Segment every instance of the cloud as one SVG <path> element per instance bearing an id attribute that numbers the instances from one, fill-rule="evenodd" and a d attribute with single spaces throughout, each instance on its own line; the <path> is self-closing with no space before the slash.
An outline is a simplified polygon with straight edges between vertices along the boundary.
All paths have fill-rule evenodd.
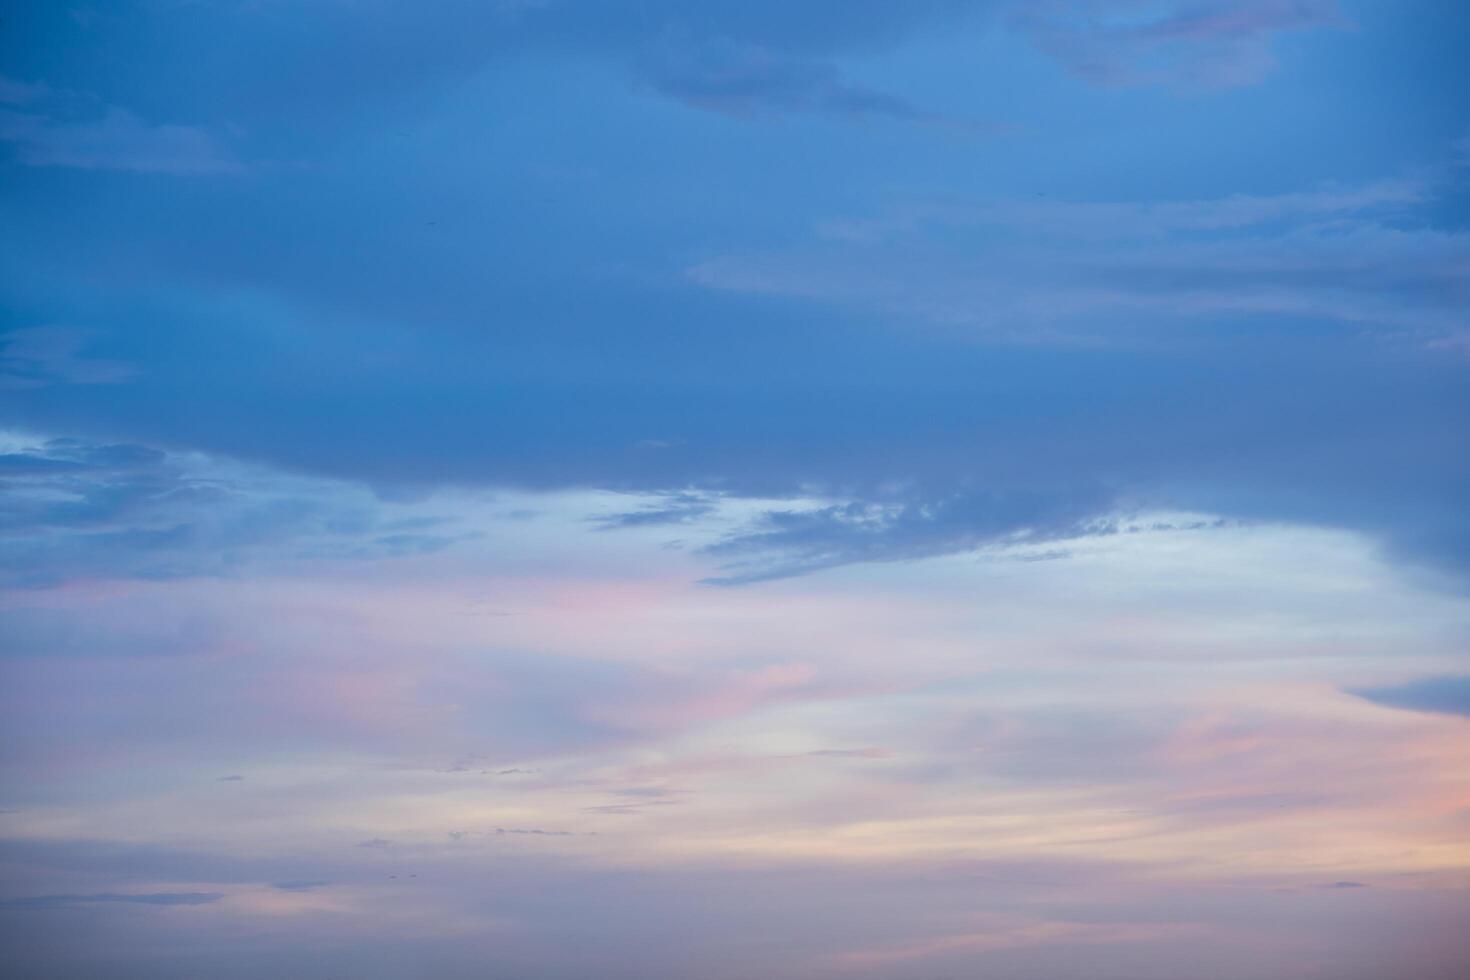
<path id="1" fill-rule="evenodd" d="M 259 131 L 308 118 L 327 128 L 361 122 L 363 107 L 390 104 L 404 95 L 459 81 L 488 65 L 532 57 L 612 62 L 631 78 L 682 102 L 721 112 L 794 111 L 907 118 L 917 113 L 900 98 L 836 80 L 835 58 L 890 48 L 919 32 L 966 21 L 995 5 L 993 0 L 919 0 L 899 5 L 871 0 L 818 0 L 794 6 L 769 0 L 710 0 L 696 5 L 670 0 L 621 0 L 592 4 L 569 0 L 526 3 L 485 3 L 478 0 L 445 0 L 430 8 L 403 0 L 375 3 L 370 17 L 346 3 L 299 5 L 287 19 L 254 4 L 219 4 L 196 12 L 182 28 L 149 31 L 153 57 L 165 65 L 186 57 L 224 83 L 212 91 L 214 103 Z M 101 119 L 61 120 L 17 115 L 12 125 L 33 163 L 182 173 L 224 173 L 240 167 L 210 132 L 192 126 L 147 124 L 119 107 L 106 107 Z M 66 24 L 46 40 L 59 48 L 85 33 L 89 47 L 122 53 L 124 41 Z M 274 54 L 269 70 L 257 62 L 226 57 L 241 46 Z M 152 10 L 129 18 L 147 32 Z M 14 81 L 9 90 L 20 99 L 30 91 Z M 333 72 L 321 71 L 322 60 L 331 57 Z"/>
<path id="2" fill-rule="evenodd" d="M 0 142 L 13 144 L 18 161 L 29 166 L 189 176 L 239 173 L 243 168 L 213 135 L 197 127 L 169 124 L 150 124 L 119 107 L 107 107 L 99 118 L 67 119 L 0 108 Z"/>
<path id="3" fill-rule="evenodd" d="M 1307 317 L 1354 330 L 1374 328 L 1438 342 L 1464 337 L 1464 300 L 1454 285 L 1470 251 L 1470 237 L 1461 230 L 1436 228 L 1424 220 L 1436 197 L 1454 191 L 1418 180 L 1386 180 L 1269 195 L 1233 195 L 1212 200 L 1043 202 L 1019 200 L 909 207 L 885 218 L 825 223 L 821 242 L 781 253 L 711 258 L 688 268 L 690 280 L 710 288 L 881 308 L 907 318 L 1004 342 L 1075 345 L 1189 343 L 1217 317 L 1275 319 L 1284 326 Z"/>
<path id="4" fill-rule="evenodd" d="M 21 390 L 55 384 L 115 384 L 127 381 L 137 374 L 136 368 L 123 362 L 88 356 L 82 353 L 90 336 L 86 331 L 56 325 L 12 330 L 0 336 L 0 389 Z"/>
<path id="5" fill-rule="evenodd" d="M 703 552 L 721 561 L 726 574 L 708 580 L 711 584 L 734 585 L 792 576 L 849 563 L 902 561 L 1002 544 L 1030 544 L 1114 531 L 1096 516 L 1111 506 L 1109 496 L 1103 491 L 1062 490 L 1053 492 L 1003 493 L 981 491 L 929 499 L 910 499 L 889 504 L 856 502 L 803 511 L 768 511 L 753 528 L 704 547 Z"/>
<path id="6" fill-rule="evenodd" d="M 94 905 L 119 904 L 136 904 L 162 906 L 191 906 L 214 903 L 225 897 L 221 892 L 153 892 L 149 893 L 111 893 L 42 895 L 0 900 L 0 908 L 23 910 L 41 910 L 82 908 Z"/>
<path id="7" fill-rule="evenodd" d="M 854 758 L 871 759 L 888 758 L 892 754 L 887 750 L 879 748 L 860 748 L 858 749 L 829 749 L 810 751 L 801 755 L 805 757 Z"/>
<path id="8" fill-rule="evenodd" d="M 583 812 L 605 815 L 628 816 L 643 814 L 650 807 L 677 806 L 677 801 L 667 800 L 648 800 L 639 803 L 619 804 L 607 804 L 584 807 Z"/>
<path id="9" fill-rule="evenodd" d="M 146 101 L 122 82 L 104 97 L 154 119 L 277 120 L 281 150 L 343 163 L 343 170 L 286 169 L 192 187 L 189 209 L 131 186 L 84 208 L 61 198 L 36 207 L 26 268 L 16 267 L 27 322 L 108 322 L 108 357 L 142 368 L 129 385 L 55 384 L 28 392 L 16 422 L 43 430 L 206 451 L 379 486 L 595 487 L 671 493 L 670 505 L 601 516 L 604 527 L 685 525 L 703 517 L 677 495 L 822 499 L 855 511 L 770 519 L 715 553 L 730 581 L 989 545 L 1035 521 L 1059 535 L 1070 513 L 962 527 L 919 515 L 956 499 L 1091 498 L 1098 520 L 1123 499 L 1183 510 L 1351 526 L 1442 568 L 1464 567 L 1470 546 L 1454 496 L 1463 383 L 1444 362 L 1462 358 L 1464 237 L 1438 185 L 1407 170 L 1409 153 L 1377 153 L 1335 121 L 1333 149 L 1298 150 L 1263 170 L 1209 148 L 1255 137 L 1240 118 L 1280 123 L 1276 95 L 1236 105 L 1231 128 L 1207 126 L 1156 93 L 1095 93 L 1045 72 L 1055 92 L 1002 99 L 1035 126 L 977 168 L 898 127 L 874 133 L 797 125 L 747 127 L 740 138 L 614 89 L 620 72 L 728 111 L 792 115 L 833 112 L 832 93 L 912 78 L 920 102 L 957 80 L 987 86 L 992 65 L 965 62 L 969 32 L 1002 23 L 985 3 L 551 3 L 520 7 L 383 3 L 365 18 L 342 4 L 297 5 L 289 24 L 300 45 L 279 45 L 283 21 L 237 4 L 200 9 L 191 29 L 158 36 L 163 64 L 209 64 L 208 91 L 158 84 L 160 72 L 97 39 L 87 55 L 137 65 L 133 85 L 184 99 Z M 277 555 L 289 538 L 318 556 L 420 555 L 453 545 L 452 529 L 369 530 L 291 537 L 240 547 L 218 547 L 202 509 L 85 545 L 97 573 L 174 575 Z M 1263 43 L 1318 16 L 1247 2 L 1230 18 L 1214 6 L 1155 3 L 1121 8 L 1041 6 L 1055 29 L 1138 34 L 1160 44 Z M 1136 165 L 1073 154 L 1101 104 L 1121 144 L 1142 139 Z M 78 272 L 66 228 L 94 226 L 97 260 Z M 391 122 L 392 145 L 346 139 L 332 127 Z M 486 100 L 517 89 L 536 95 L 515 111 L 485 113 Z M 607 120 L 548 140 L 544 126 L 571 117 Z M 515 152 L 483 154 L 490 117 Z M 461 84 L 422 101 L 415 86 L 433 77 Z M 139 268 L 158 269 L 157 290 L 132 289 Z M 938 47 L 953 61 L 909 72 Z M 332 73 L 323 73 L 319 38 L 332 38 Z M 1015 46 L 987 40 L 1009 71 Z M 912 110 L 858 99 L 861 113 Z M 220 57 L 225 44 L 272 58 Z"/>
<path id="10" fill-rule="evenodd" d="M 661 505 L 649 506 L 636 511 L 599 515 L 593 518 L 601 530 L 684 524 L 690 523 L 713 512 L 716 508 L 709 499 L 698 494 L 688 493 L 677 493 L 665 497 Z"/>
<path id="11" fill-rule="evenodd" d="M 1425 678 L 1397 686 L 1351 689 L 1348 693 L 1387 707 L 1426 712 L 1470 716 L 1470 676 L 1455 675 Z"/>
<path id="12" fill-rule="evenodd" d="M 102 444 L 72 439 L 35 440 L 14 435 L 6 440 L 14 450 L 0 455 L 0 497 L 6 508 L 0 531 L 10 556 L 2 581 L 21 587 L 43 587 L 78 578 L 132 578 L 161 579 L 225 574 L 257 559 L 370 558 L 423 554 L 446 548 L 462 536 L 380 532 L 394 523 L 381 515 L 392 508 L 363 488 L 302 479 L 195 454 L 176 454 L 137 444 Z"/>
<path id="13" fill-rule="evenodd" d="M 1011 921 L 997 921 L 975 931 L 886 946 L 863 948 L 830 958 L 840 966 L 864 969 L 887 966 L 909 960 L 949 957 L 1036 946 L 1126 943 L 1155 943 L 1171 937 L 1187 938 L 1202 931 L 1198 927 L 1175 923 L 1080 922 L 1025 920 L 1018 917 Z"/>
<path id="14" fill-rule="evenodd" d="M 638 77 L 646 86 L 689 106 L 739 118 L 804 113 L 852 119 L 873 119 L 912 123 L 937 124 L 983 132 L 980 125 L 925 111 L 904 98 L 845 81 L 837 67 L 828 63 L 797 58 L 766 48 L 720 41 L 700 43 L 665 43 L 639 60 Z"/>
<path id="15" fill-rule="evenodd" d="M 962 36 L 1009 28 L 1090 81 L 1113 85 L 1163 82 L 1216 87 L 1254 83 L 1269 74 L 1275 37 L 1343 23 L 1329 0 L 1238 0 L 1144 6 L 1092 0 L 921 0 L 907 3 L 818 0 L 797 5 L 766 0 L 683 3 L 672 0 L 614 0 L 593 5 L 566 0 L 502 4 L 449 0 L 428 8 L 401 0 L 387 0 L 365 16 L 350 3 L 297 4 L 288 18 L 261 4 L 217 4 L 192 10 L 187 23 L 168 22 L 165 9 L 139 8 L 117 16 L 132 29 L 97 30 L 71 18 L 56 18 L 34 40 L 47 50 L 81 49 L 102 60 L 133 59 L 141 36 L 160 72 L 193 65 L 197 84 L 162 91 L 127 74 L 108 76 L 123 88 L 108 101 L 34 81 L 0 80 L 0 138 L 12 144 L 18 161 L 31 166 L 204 177 L 248 172 L 230 144 L 241 142 L 240 126 L 264 142 L 311 145 L 353 127 L 371 129 L 408 96 L 463 82 L 486 68 L 534 58 L 609 64 L 637 85 L 688 106 L 739 118 L 798 114 L 943 126 L 960 132 L 989 133 L 989 127 L 924 108 L 900 94 L 850 80 L 848 66 L 928 37 Z M 150 120 L 127 105 L 146 104 L 151 112 L 198 120 L 204 105 L 230 124 Z M 270 59 L 236 58 L 239 50 L 270 51 Z"/>
<path id="16" fill-rule="evenodd" d="M 1159 5 L 1111 0 L 1029 0 L 1011 7 L 1010 21 L 1043 50 L 1083 78 L 1104 85 L 1179 84 L 1193 87 L 1224 88 L 1260 83 L 1274 68 L 1273 43 L 1287 33 L 1347 26 L 1337 0 L 1174 0 Z"/>
<path id="17" fill-rule="evenodd" d="M 133 658 L 184 658 L 210 648 L 221 640 L 221 626 L 196 613 L 183 612 L 162 602 L 115 600 L 100 598 L 88 606 L 88 616 L 77 616 L 74 611 L 37 606 L 13 605 L 0 620 L 0 650 L 5 658 L 61 661 L 65 658 L 88 658 L 105 651 L 109 656 Z M 0 542 L 8 539 L 0 530 Z"/>
<path id="18" fill-rule="evenodd" d="M 44 84 L 23 82 L 21 80 L 0 76 L 0 104 L 7 105 L 20 105 L 41 100 L 51 94 L 50 88 Z"/>
<path id="19" fill-rule="evenodd" d="M 272 883 L 272 887 L 278 890 L 293 892 L 305 892 L 328 886 L 331 882 L 320 880 L 293 880 Z"/>
<path id="20" fill-rule="evenodd" d="M 612 791 L 616 795 L 623 796 L 649 798 L 660 798 L 669 795 L 670 790 L 660 787 L 628 787 Z"/>
<path id="21" fill-rule="evenodd" d="M 429 9 L 401 0 L 376 4 L 369 18 L 345 4 L 318 4 L 293 10 L 291 35 L 283 35 L 284 18 L 267 16 L 255 5 L 220 5 L 194 14 L 195 30 L 155 36 L 160 61 L 192 55 L 191 64 L 210 64 L 214 102 L 258 131 L 306 118 L 327 129 L 381 117 L 366 108 L 391 104 L 405 94 L 462 80 L 487 66 L 532 57 L 613 63 L 635 84 L 692 107 L 741 118 L 797 114 L 942 125 L 976 132 L 984 127 L 924 109 L 899 94 L 848 80 L 844 66 L 929 37 L 971 35 L 978 41 L 987 30 L 1010 29 L 1089 80 L 1109 84 L 1162 81 L 1219 86 L 1257 82 L 1270 71 L 1272 41 L 1281 34 L 1342 24 L 1329 0 L 1239 0 L 1198 4 L 1172 2 L 1157 10 L 1094 0 L 915 0 L 909 3 L 820 0 L 794 5 L 767 0 L 715 0 L 697 5 L 666 0 L 623 0 L 594 4 L 562 0 L 507 5 L 448 0 Z M 243 169 L 214 132 L 199 126 L 148 123 L 125 109 L 90 101 L 81 120 L 74 104 L 60 118 L 14 112 L 8 131 L 32 164 L 197 174 L 226 173 Z M 42 84 L 11 81 L 8 89 L 17 103 L 44 103 L 56 93 Z M 273 51 L 270 68 L 225 57 L 227 45 Z M 334 72 L 320 72 L 329 37 Z M 110 43 L 87 31 L 90 45 Z"/>
<path id="22" fill-rule="evenodd" d="M 1370 414 L 1354 435 L 1299 402 L 1277 415 L 1316 431 L 1311 448 L 1289 462 L 1277 452 L 1287 429 L 1261 431 L 1232 450 L 1208 449 L 1224 417 L 1196 415 L 1185 405 L 1204 404 L 1182 390 L 1162 398 L 1167 414 L 1131 413 L 1109 395 L 1107 414 L 1085 417 L 1068 406 L 1081 392 L 1008 385 L 977 364 L 971 402 L 956 396 L 923 423 L 925 434 L 955 433 L 948 447 L 956 470 L 970 468 L 975 488 L 918 474 L 932 459 L 919 444 L 884 446 L 887 457 L 911 460 L 912 496 L 871 488 L 828 510 L 772 514 L 765 524 L 706 550 L 713 557 L 738 561 L 720 581 L 740 582 L 813 570 L 848 560 L 889 560 L 1001 542 L 1028 520 L 1041 521 L 1037 540 L 1066 538 L 1128 498 L 1151 498 L 1165 507 L 1238 516 L 1340 523 L 1378 535 L 1395 557 L 1447 571 L 1470 568 L 1470 541 L 1451 501 L 1462 470 L 1450 431 L 1465 411 L 1451 378 L 1464 370 L 1455 343 L 1465 336 L 1465 297 L 1457 282 L 1470 253 L 1470 234 L 1434 219 L 1460 178 L 1385 179 L 1283 192 L 1176 201 L 1048 201 L 1019 199 L 903 205 L 873 219 L 822 223 L 809 243 L 772 252 L 709 258 L 688 268 L 690 280 L 713 291 L 798 301 L 814 313 L 826 306 L 856 318 L 876 312 L 909 338 L 924 332 L 939 343 L 970 341 L 993 358 L 997 346 L 1056 351 L 1056 363 L 1099 363 L 1113 350 L 1124 373 L 1181 370 L 1212 386 L 1197 370 L 1220 357 L 1247 373 L 1275 364 L 1332 400 L 1338 382 L 1305 382 L 1319 364 L 1364 356 L 1444 380 Z M 1138 438 L 1127 444 L 1070 445 L 1069 426 L 1082 426 L 1101 438 L 1122 410 Z M 1398 425 L 1416 396 L 1426 411 L 1406 443 L 1367 437 L 1368 427 Z M 1057 513 L 1021 515 L 1013 524 L 991 519 L 1028 494 L 1057 501 Z M 1009 430 L 978 408 L 1002 388 L 1017 412 Z M 1277 397 L 1277 382 L 1249 382 L 1250 399 Z M 1253 457 L 1250 463 L 1221 468 L 1208 461 L 1223 452 Z M 1069 417 L 1064 427 L 1033 426 L 1031 412 Z M 1070 473 L 1047 488 L 1050 459 Z M 1361 460 L 1386 454 L 1396 461 L 1364 470 Z M 1421 469 L 1421 478 L 1401 481 L 1402 467 Z M 785 558 L 767 562 L 752 553 L 766 549 Z M 876 434 L 886 425 L 876 412 L 869 416 Z M 931 378 L 947 377 L 946 368 L 931 366 Z M 1033 478 L 1016 480 L 1018 464 Z"/>

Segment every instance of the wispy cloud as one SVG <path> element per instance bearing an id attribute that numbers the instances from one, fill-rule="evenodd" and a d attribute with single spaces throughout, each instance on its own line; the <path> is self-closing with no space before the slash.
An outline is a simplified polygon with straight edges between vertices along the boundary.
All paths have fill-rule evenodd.
<path id="1" fill-rule="evenodd" d="M 905 209 L 885 218 L 825 223 L 812 245 L 778 254 L 714 257 L 688 269 L 692 281 L 715 289 L 782 295 L 885 310 L 948 329 L 966 329 L 983 338 L 1017 343 L 1081 345 L 1187 343 L 1180 324 L 1208 324 L 1210 317 L 1305 318 L 1408 333 L 1422 343 L 1464 336 L 1463 301 L 1453 285 L 1470 253 L 1470 236 L 1408 220 L 1436 194 L 1435 187 L 1422 181 L 1383 180 L 1352 187 L 1335 187 L 1276 195 L 1175 202 L 1065 202 L 1013 201 Z"/>
<path id="2" fill-rule="evenodd" d="M 0 336 L 0 389 L 21 390 L 56 384 L 96 385 L 122 383 L 138 374 L 135 366 L 121 361 L 92 356 L 85 351 L 95 335 L 84 330 L 61 326 L 42 326 L 14 329 Z"/>
<path id="3" fill-rule="evenodd" d="M 871 969 L 905 961 L 934 959 L 1001 950 L 1056 944 L 1079 944 L 1156 942 L 1170 937 L 1187 937 L 1200 931 L 1197 927 L 1167 923 L 1109 923 L 1009 920 L 999 919 L 972 931 L 936 937 L 924 940 L 855 950 L 831 958 L 834 965 L 849 968 Z"/>
<path id="4" fill-rule="evenodd" d="M 974 134 L 989 134 L 994 127 L 929 111 L 900 96 L 845 80 L 839 69 L 831 63 L 797 57 L 768 48 L 720 40 L 701 43 L 661 43 L 639 60 L 638 76 L 643 83 L 659 93 L 690 106 L 738 118 L 755 118 L 799 113 L 853 120 L 874 120 L 940 126 Z"/>
<path id="5" fill-rule="evenodd" d="M 800 757 L 831 758 L 881 759 L 889 757 L 891 754 L 888 750 L 879 748 L 860 748 L 856 749 L 823 749 L 802 753 Z"/>
<path id="6" fill-rule="evenodd" d="M 360 486 L 300 478 L 194 454 L 174 454 L 134 444 L 99 444 L 73 439 L 34 440 L 20 435 L 6 438 L 12 451 L 0 455 L 0 471 L 8 477 L 0 492 L 8 511 L 0 527 L 11 558 L 6 578 L 12 585 L 49 586 L 74 578 L 170 578 L 223 574 L 268 554 L 294 559 L 387 557 L 432 553 L 452 544 L 464 534 L 430 534 L 397 530 L 384 512 L 393 508 Z"/>
<path id="7" fill-rule="evenodd" d="M 1369 701 L 1388 707 L 1415 711 L 1470 716 L 1470 676 L 1441 676 L 1420 679 L 1396 686 L 1351 689 L 1350 693 Z"/>
<path id="8" fill-rule="evenodd" d="M 1277 66 L 1272 47 L 1280 36 L 1295 32 L 1348 26 L 1336 0 L 1175 0 L 1161 4 L 1096 0 L 1031 0 L 1013 5 L 1010 21 L 1045 51 L 1082 77 L 1107 86 L 1164 83 L 1210 88 L 1223 88 L 1259 83 Z"/>
<path id="9" fill-rule="evenodd" d="M 272 883 L 272 887 L 279 890 L 291 892 L 305 892 L 328 886 L 330 882 L 323 880 L 292 880 Z"/>
<path id="10" fill-rule="evenodd" d="M 1102 489 L 1090 492 L 1072 491 L 1017 493 L 975 492 L 937 498 L 881 503 L 856 502 L 803 510 L 768 511 L 750 530 L 740 531 L 702 549 L 724 563 L 725 574 L 707 580 L 713 584 L 730 585 L 781 578 L 854 562 L 887 562 L 908 560 L 1002 544 L 1031 544 L 1116 531 L 1113 525 L 1100 519 L 1113 501 Z"/>
<path id="11" fill-rule="evenodd" d="M 214 903 L 225 897 L 223 893 L 211 892 L 144 892 L 133 893 L 58 894 L 31 896 L 0 900 L 0 908 L 23 910 L 39 910 L 77 908 L 95 905 L 122 904 L 134 904 L 160 906 L 191 906 Z"/>
<path id="12" fill-rule="evenodd" d="M 663 498 L 659 503 L 643 507 L 638 510 L 600 515 L 593 518 L 600 530 L 685 524 L 691 523 L 715 511 L 715 505 L 708 497 L 693 493 L 676 493 Z"/>
<path id="13" fill-rule="evenodd" d="M 244 169 L 216 135 L 200 127 L 168 123 L 149 123 L 128 110 L 36 84 L 0 80 L 0 102 L 22 108 L 0 108 L 0 142 L 11 144 L 19 162 L 31 166 L 192 176 L 238 173 Z"/>

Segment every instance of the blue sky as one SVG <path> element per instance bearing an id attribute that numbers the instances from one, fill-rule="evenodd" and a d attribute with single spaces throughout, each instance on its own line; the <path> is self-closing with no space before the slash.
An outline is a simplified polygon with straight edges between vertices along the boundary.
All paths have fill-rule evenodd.
<path id="1" fill-rule="evenodd" d="M 1470 285 L 1470 9 L 1452 0 L 705 0 L 219 0 L 9 4 L 0 27 L 0 496 L 6 699 L 0 931 L 35 977 L 251 975 L 327 947 L 293 976 L 399 976 L 432 946 L 428 975 L 583 976 L 933 977 L 939 972 L 1030 978 L 1174 976 L 1201 942 L 1221 951 L 1220 977 L 1458 977 L 1470 953 L 1436 930 L 1465 888 L 1465 654 L 1470 632 Z M 767 940 L 740 943 L 724 925 L 747 902 L 772 911 L 741 921 Z M 422 915 L 397 910 L 411 873 Z"/>

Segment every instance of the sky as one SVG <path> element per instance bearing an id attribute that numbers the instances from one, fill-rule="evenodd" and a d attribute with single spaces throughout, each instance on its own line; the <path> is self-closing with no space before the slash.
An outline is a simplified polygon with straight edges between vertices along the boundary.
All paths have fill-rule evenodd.
<path id="1" fill-rule="evenodd" d="M 1470 4 L 1432 0 L 6 0 L 0 21 L 0 953 L 13 975 L 42 980 L 230 980 L 261 977 L 456 980 L 1456 980 L 1470 973 L 1470 76 Z"/>

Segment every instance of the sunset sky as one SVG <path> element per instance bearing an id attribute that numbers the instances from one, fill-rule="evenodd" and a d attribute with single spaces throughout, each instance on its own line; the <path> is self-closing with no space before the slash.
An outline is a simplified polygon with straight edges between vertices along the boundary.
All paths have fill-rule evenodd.
<path id="1" fill-rule="evenodd" d="M 1434 0 L 10 0 L 0 31 L 0 976 L 54 980 L 1461 980 L 1470 958 L 1470 3 Z"/>

